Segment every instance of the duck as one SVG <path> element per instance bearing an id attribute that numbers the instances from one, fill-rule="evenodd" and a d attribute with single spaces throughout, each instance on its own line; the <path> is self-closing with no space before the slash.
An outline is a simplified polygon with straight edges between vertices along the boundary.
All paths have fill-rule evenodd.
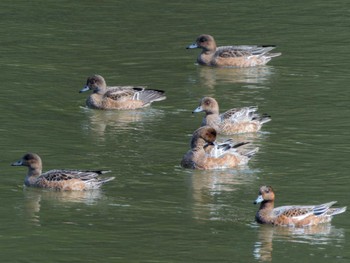
<path id="1" fill-rule="evenodd" d="M 245 153 L 241 153 L 236 150 L 241 146 L 247 144 L 247 142 L 242 142 L 235 144 L 231 142 L 227 141 L 223 143 L 217 143 L 216 141 L 217 131 L 213 128 L 208 126 L 204 126 L 199 128 L 193 133 L 190 144 L 191 149 L 184 155 L 181 162 L 181 166 L 184 168 L 206 170 L 231 168 L 247 164 L 251 157 L 258 151 L 258 147 Z"/>
<path id="2" fill-rule="evenodd" d="M 340 214 L 346 211 L 346 207 L 334 208 L 330 208 L 337 202 L 334 201 L 318 205 L 292 205 L 288 206 L 274 207 L 275 195 L 274 191 L 271 186 L 261 186 L 259 190 L 259 194 L 257 199 L 255 200 L 254 204 L 260 204 L 260 208 L 256 214 L 256 221 L 261 224 L 268 224 L 280 226 L 299 227 L 304 227 L 317 225 L 321 223 L 326 223 L 331 221 L 334 215 Z"/>
<path id="3" fill-rule="evenodd" d="M 258 107 L 254 106 L 238 108 L 233 108 L 221 114 L 219 112 L 219 104 L 214 98 L 210 97 L 205 97 L 200 100 L 199 106 L 191 113 L 205 112 L 205 116 L 202 121 L 201 126 L 209 126 L 215 128 L 218 134 L 229 135 L 241 133 L 250 133 L 257 132 L 261 129 L 263 124 L 271 121 L 271 116 L 264 114 L 260 116 L 256 111 L 258 110 Z"/>
<path id="4" fill-rule="evenodd" d="M 187 45 L 187 49 L 193 49 L 198 48 L 203 49 L 197 59 L 198 64 L 202 65 L 218 67 L 237 67 L 242 68 L 258 66 L 267 64 L 273 57 L 281 56 L 281 53 L 271 53 L 269 52 L 277 47 L 274 45 L 249 45 L 229 46 L 225 46 L 217 47 L 214 37 L 210 35 L 206 34 L 201 34 L 196 40 L 196 42 L 188 46 Z"/>
<path id="5" fill-rule="evenodd" d="M 150 105 L 156 101 L 161 101 L 166 99 L 164 90 L 148 89 L 142 86 L 118 86 L 108 87 L 104 78 L 100 75 L 93 75 L 89 77 L 88 76 L 86 84 L 79 92 L 80 93 L 91 90 L 94 92 L 86 99 L 86 105 L 90 108 L 94 109 L 107 110 L 129 110 L 142 108 L 146 107 Z"/>
<path id="6" fill-rule="evenodd" d="M 26 153 L 21 159 L 11 164 L 13 166 L 24 166 L 28 167 L 28 171 L 24 181 L 25 186 L 32 187 L 42 188 L 46 188 L 65 191 L 78 190 L 90 190 L 99 188 L 104 184 L 116 178 L 112 177 L 101 178 L 98 176 L 112 171 L 106 170 L 76 170 L 60 169 L 50 170 L 42 174 L 42 161 L 39 155 L 35 153 Z"/>

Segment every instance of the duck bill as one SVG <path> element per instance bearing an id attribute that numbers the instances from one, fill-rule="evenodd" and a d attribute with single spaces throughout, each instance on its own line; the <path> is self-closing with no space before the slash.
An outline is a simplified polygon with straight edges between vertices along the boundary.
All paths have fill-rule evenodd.
<path id="1" fill-rule="evenodd" d="M 259 195 L 258 197 L 254 202 L 254 204 L 258 204 L 264 201 L 263 197 L 261 196 L 263 195 Z"/>
<path id="2" fill-rule="evenodd" d="M 196 113 L 204 111 L 203 110 L 201 106 L 197 107 L 195 110 L 194 109 L 192 113 Z"/>
<path id="3" fill-rule="evenodd" d="M 199 48 L 197 44 L 195 43 L 192 44 L 186 47 L 186 49 L 192 49 Z"/>
<path id="4" fill-rule="evenodd" d="M 22 160 L 19 160 L 19 161 L 12 163 L 11 166 L 22 166 L 23 165 Z"/>
<path id="5" fill-rule="evenodd" d="M 87 86 L 86 86 L 80 90 L 79 93 L 83 93 L 84 92 L 89 91 L 89 87 Z"/>

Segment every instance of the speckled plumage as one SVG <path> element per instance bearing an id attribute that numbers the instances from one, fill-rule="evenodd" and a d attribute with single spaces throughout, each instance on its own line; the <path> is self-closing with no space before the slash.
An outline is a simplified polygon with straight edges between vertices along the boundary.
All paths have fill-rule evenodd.
<path id="1" fill-rule="evenodd" d="M 225 46 L 217 47 L 214 39 L 211 35 L 203 34 L 197 38 L 196 42 L 192 44 L 187 47 L 188 49 L 197 48 L 201 48 L 202 51 L 198 57 L 197 62 L 202 65 L 224 67 L 252 67 L 262 65 L 264 65 L 272 59 L 270 58 L 276 57 L 281 55 L 281 53 L 269 53 L 276 47 L 272 45 L 267 46 L 249 45 L 229 46 Z"/>
<path id="2" fill-rule="evenodd" d="M 204 111 L 206 115 L 203 119 L 201 126 L 205 126 L 207 125 L 216 129 L 219 134 L 230 135 L 240 133 L 247 133 L 256 132 L 260 130 L 263 124 L 271 120 L 270 116 L 263 114 L 261 117 L 257 112 L 257 107 L 252 107 L 234 108 L 227 111 L 221 114 L 219 112 L 219 107 L 218 102 L 213 98 L 209 97 L 205 97 L 201 99 L 199 106 L 193 111 L 195 113 Z"/>
<path id="3" fill-rule="evenodd" d="M 107 87 L 106 83 L 103 77 L 99 75 L 93 75 L 88 78 L 86 85 L 80 92 L 84 92 L 90 90 L 94 93 L 90 95 L 86 101 L 86 105 L 91 108 L 95 109 L 110 110 L 119 110 L 136 109 L 145 107 L 149 106 L 152 102 L 156 101 L 160 101 L 166 99 L 164 94 L 165 92 L 161 90 L 147 89 L 142 86 L 121 86 Z"/>
<path id="4" fill-rule="evenodd" d="M 275 194 L 271 186 L 262 186 L 259 191 L 259 195 L 254 203 L 261 203 L 260 208 L 256 215 L 256 220 L 258 223 L 285 226 L 302 227 L 316 225 L 322 223 L 330 222 L 333 216 L 342 213 L 346 211 L 346 207 L 336 208 L 332 208 L 330 207 L 336 203 L 336 200 L 328 203 L 317 205 L 303 206 L 305 205 L 298 205 L 274 207 Z"/>
<path id="5" fill-rule="evenodd" d="M 12 163 L 12 166 L 28 166 L 28 172 L 25 178 L 24 182 L 26 186 L 42 188 L 49 188 L 59 190 L 82 190 L 97 189 L 101 187 L 105 183 L 116 178 L 112 177 L 100 178 L 99 176 L 106 173 L 111 171 L 97 170 L 76 170 L 58 169 L 52 170 L 42 173 L 42 163 L 41 159 L 37 154 L 33 153 L 27 153 L 19 161 Z"/>
<path id="6" fill-rule="evenodd" d="M 237 166 L 247 164 L 250 159 L 258 150 L 258 148 L 248 152 L 244 153 L 240 153 L 235 149 L 247 143 L 243 143 L 233 144 L 226 141 L 225 145 L 218 146 L 215 141 L 216 139 L 216 133 L 215 129 L 208 126 L 204 126 L 196 130 L 193 134 L 190 144 L 191 148 L 183 157 L 181 164 L 184 168 L 207 170 L 210 169 L 220 169 L 236 167 Z"/>

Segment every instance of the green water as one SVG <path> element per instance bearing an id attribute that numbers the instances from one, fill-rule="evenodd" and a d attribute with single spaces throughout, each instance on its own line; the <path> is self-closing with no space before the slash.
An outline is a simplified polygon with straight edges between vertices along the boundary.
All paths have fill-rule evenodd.
<path id="1" fill-rule="evenodd" d="M 253 220 L 257 207 L 253 205 L 260 185 L 269 184 L 276 189 L 277 205 L 298 204 L 315 204 L 335 200 L 342 206 L 349 205 L 350 129 L 348 45 L 350 38 L 347 33 L 350 23 L 348 1 L 342 0 L 329 2 L 311 1 L 278 2 L 274 1 L 203 1 L 199 2 L 129 1 L 14 1 L 2 0 L 0 6 L 1 116 L 0 140 L 2 148 L 0 155 L 0 179 L 1 216 L 0 249 L 2 262 L 314 262 L 348 262 L 350 258 L 349 245 L 346 238 L 350 231 L 349 212 L 339 215 L 329 224 L 311 229 L 288 229 L 257 225 Z M 248 140 L 261 149 L 247 167 L 222 171 L 194 171 L 182 169 L 178 164 L 188 148 L 190 135 L 200 125 L 202 114 L 191 115 L 202 96 L 214 96 L 219 102 L 222 110 L 242 106 L 259 105 L 259 111 L 269 113 L 273 119 L 257 135 L 235 136 L 236 140 Z M 93 169 L 100 168 L 112 170 L 116 179 L 97 192 L 65 193 L 23 188 L 23 181 L 26 169 L 9 166 L 29 150 L 42 156 L 45 170 L 60 168 Z M 130 112 L 105 112 L 86 109 L 84 104 L 87 94 L 78 94 L 88 76 L 97 73 L 103 75 L 110 85 L 147 85 L 152 88 L 165 90 L 168 98 L 147 109 Z M 283 56 L 273 59 L 267 66 L 249 69 L 220 69 L 200 67 L 195 63 L 199 50 L 184 49 L 202 33 L 213 34 L 219 45 L 240 44 L 276 44 Z"/>

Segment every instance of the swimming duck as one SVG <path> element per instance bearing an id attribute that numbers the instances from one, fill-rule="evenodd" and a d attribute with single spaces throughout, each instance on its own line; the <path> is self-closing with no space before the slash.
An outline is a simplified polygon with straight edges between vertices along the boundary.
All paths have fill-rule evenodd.
<path id="1" fill-rule="evenodd" d="M 18 161 L 11 164 L 13 166 L 28 166 L 28 172 L 25 178 L 24 182 L 26 186 L 42 188 L 49 188 L 57 190 L 85 190 L 96 189 L 100 188 L 103 184 L 116 178 L 115 177 L 99 178 L 99 175 L 104 174 L 111 171 L 99 170 L 88 170 L 84 171 L 78 170 L 52 170 L 42 173 L 42 161 L 38 154 L 32 153 L 27 153 Z"/>
<path id="2" fill-rule="evenodd" d="M 219 107 L 218 103 L 214 98 L 210 97 L 205 97 L 201 99 L 199 106 L 192 112 L 195 113 L 204 111 L 206 115 L 203 119 L 201 126 L 207 125 L 216 129 L 219 134 L 230 135 L 238 133 L 243 133 L 256 132 L 260 130 L 263 124 L 268 122 L 272 119 L 266 113 L 261 116 L 256 112 L 258 108 L 256 107 L 252 107 L 234 108 L 227 111 L 221 114 L 219 112 Z"/>
<path id="3" fill-rule="evenodd" d="M 304 206 L 299 205 L 283 206 L 274 208 L 274 204 L 275 196 L 273 189 L 269 186 L 262 186 L 259 191 L 259 195 L 254 203 L 257 204 L 261 203 L 260 207 L 256 215 L 256 222 L 263 224 L 270 224 L 274 225 L 287 226 L 300 227 L 316 225 L 322 223 L 330 222 L 333 216 L 342 213 L 346 211 L 346 207 L 334 208 L 330 207 L 336 203 L 336 201 L 318 205 Z"/>
<path id="4" fill-rule="evenodd" d="M 197 39 L 196 42 L 188 46 L 187 49 L 201 48 L 203 50 L 198 57 L 197 62 L 202 65 L 224 67 L 252 67 L 262 65 L 264 65 L 272 59 L 270 58 L 276 57 L 281 55 L 281 53 L 268 53 L 272 50 L 277 46 L 272 45 L 260 46 L 254 45 L 250 45 L 228 46 L 217 47 L 213 36 L 205 34 L 201 34 Z"/>
<path id="5" fill-rule="evenodd" d="M 96 109 L 108 110 L 111 109 L 135 109 L 142 108 L 148 106 L 155 101 L 160 101 L 166 99 L 165 92 L 161 90 L 147 89 L 142 86 L 121 86 L 107 87 L 105 80 L 102 76 L 98 75 L 95 75 L 88 77 L 87 82 L 84 88 L 79 91 L 80 93 L 91 90 L 94 92 L 90 95 L 86 101 L 86 105 L 91 108 Z"/>
<path id="6" fill-rule="evenodd" d="M 232 153 L 237 152 L 237 148 L 238 148 L 244 145 L 249 144 L 249 142 L 245 142 L 235 143 L 232 139 L 228 139 L 223 142 L 219 142 L 215 141 L 213 143 L 209 143 L 206 145 L 205 145 L 204 149 L 207 155 L 210 157 L 218 158 L 228 153 Z"/>
<path id="7" fill-rule="evenodd" d="M 235 144 L 226 141 L 224 144 L 216 144 L 216 137 L 217 133 L 215 129 L 209 126 L 205 126 L 196 130 L 193 134 L 190 144 L 191 148 L 183 157 L 181 163 L 182 167 L 186 168 L 207 170 L 208 169 L 219 169 L 236 167 L 237 166 L 247 164 L 250 159 L 258 150 L 258 148 L 248 152 L 244 153 L 239 153 L 236 149 L 242 145 L 246 144 L 246 142 Z"/>

